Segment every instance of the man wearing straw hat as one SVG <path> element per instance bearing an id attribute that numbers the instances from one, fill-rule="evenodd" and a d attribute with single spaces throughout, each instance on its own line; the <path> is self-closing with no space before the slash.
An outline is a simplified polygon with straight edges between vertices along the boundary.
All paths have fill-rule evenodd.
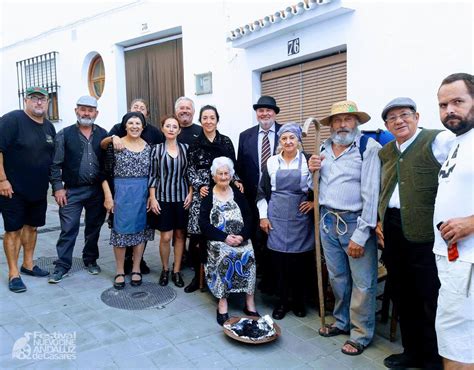
<path id="1" fill-rule="evenodd" d="M 335 304 L 333 315 L 336 321 L 321 328 L 318 333 L 326 338 L 342 334 L 350 334 L 350 339 L 346 341 L 341 350 L 346 355 L 360 355 L 373 339 L 375 325 L 375 307 L 377 276 L 377 246 L 373 230 L 376 226 L 378 197 L 380 180 L 380 164 L 378 153 L 381 147 L 374 139 L 369 138 L 365 150 L 360 149 L 361 136 L 358 126 L 370 120 L 368 113 L 359 111 L 355 103 L 351 101 L 342 101 L 333 104 L 329 116 L 321 120 L 321 124 L 330 127 L 331 136 L 323 144 L 320 156 L 311 156 L 309 170 L 320 170 L 320 191 L 319 195 L 320 213 L 320 229 L 321 241 L 328 270 L 331 285 L 335 298 Z"/>

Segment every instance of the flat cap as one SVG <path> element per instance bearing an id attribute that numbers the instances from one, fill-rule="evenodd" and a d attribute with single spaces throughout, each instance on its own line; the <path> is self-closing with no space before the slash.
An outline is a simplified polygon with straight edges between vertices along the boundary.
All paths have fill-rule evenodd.
<path id="1" fill-rule="evenodd" d="M 411 99 L 407 97 L 397 97 L 389 102 L 384 108 L 382 112 L 381 116 L 384 121 L 386 120 L 387 113 L 392 109 L 396 108 L 407 107 L 412 109 L 415 111 L 417 110 L 416 103 Z"/>
<path id="2" fill-rule="evenodd" d="M 87 106 L 95 108 L 97 108 L 97 99 L 91 96 L 81 96 L 78 100 L 76 104 L 78 106 Z"/>

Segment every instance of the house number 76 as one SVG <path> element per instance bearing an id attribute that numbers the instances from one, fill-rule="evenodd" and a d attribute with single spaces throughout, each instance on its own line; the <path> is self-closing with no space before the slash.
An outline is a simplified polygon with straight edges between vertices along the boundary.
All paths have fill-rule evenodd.
<path id="1" fill-rule="evenodd" d="M 298 38 L 288 41 L 288 56 L 298 54 L 300 50 L 300 40 L 301 39 Z"/>

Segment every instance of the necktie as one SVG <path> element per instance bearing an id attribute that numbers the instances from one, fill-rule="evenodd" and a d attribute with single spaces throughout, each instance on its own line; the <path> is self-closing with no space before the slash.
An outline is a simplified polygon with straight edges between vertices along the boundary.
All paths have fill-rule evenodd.
<path id="1" fill-rule="evenodd" d="M 269 138 L 268 137 L 269 131 L 264 131 L 264 135 L 262 139 L 261 158 L 261 169 L 265 166 L 268 159 L 271 155 L 271 151 Z"/>

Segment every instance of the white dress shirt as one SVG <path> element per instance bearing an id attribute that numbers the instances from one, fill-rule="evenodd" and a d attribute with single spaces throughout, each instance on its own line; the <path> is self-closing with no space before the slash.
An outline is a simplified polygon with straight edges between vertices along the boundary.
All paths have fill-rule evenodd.
<path id="1" fill-rule="evenodd" d="M 451 148 L 455 141 L 456 136 L 452 132 L 448 131 L 441 131 L 435 138 L 432 143 L 432 151 L 437 161 L 441 164 L 443 164 L 447 157 Z M 388 204 L 388 208 L 396 208 L 400 209 L 400 199 L 398 182 L 397 182 Z M 406 141 L 400 145 L 396 142 L 397 147 L 400 151 L 402 153 L 412 144 L 421 131 L 421 128 L 418 128 L 413 137 Z"/>

